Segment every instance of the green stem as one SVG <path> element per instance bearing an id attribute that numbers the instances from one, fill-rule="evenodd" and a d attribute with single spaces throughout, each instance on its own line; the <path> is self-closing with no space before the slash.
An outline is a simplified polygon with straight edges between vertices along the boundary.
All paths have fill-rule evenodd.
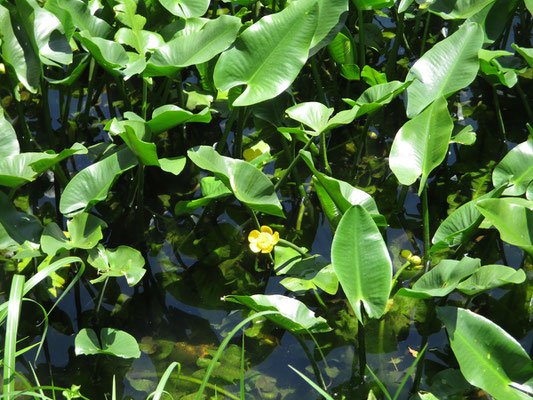
<path id="1" fill-rule="evenodd" d="M 331 176 L 332 175 L 332 171 L 328 161 L 327 154 L 327 153 L 326 132 L 321 132 L 320 135 L 320 140 L 321 144 L 320 148 L 321 152 L 321 159 L 322 165 L 327 174 Z"/>
<path id="2" fill-rule="evenodd" d="M 300 157 L 300 153 L 298 153 L 289 166 L 284 172 L 282 176 L 278 182 L 274 185 L 274 189 L 276 192 L 279 188 L 284 182 L 293 168 L 294 168 L 297 162 Z M 313 139 L 313 137 L 311 137 L 302 149 L 303 151 L 307 150 L 312 143 Z"/>
<path id="3" fill-rule="evenodd" d="M 48 146 L 53 149 L 55 148 L 56 142 L 53 132 L 52 124 L 50 115 L 49 98 L 48 87 L 47 83 L 44 78 L 41 78 L 41 94 L 42 94 L 41 98 L 43 115 L 45 123 L 45 128 L 47 136 L 48 142 Z"/>
<path id="4" fill-rule="evenodd" d="M 236 118 L 236 113 L 237 115 L 235 108 L 234 108 L 231 113 L 230 117 L 226 122 L 224 130 L 222 137 L 216 146 L 216 151 L 219 153 L 223 153 L 226 146 L 227 139 L 231 130 L 233 124 Z"/>
<path id="5" fill-rule="evenodd" d="M 524 93 L 522 89 L 519 81 L 517 81 L 517 83 L 515 87 L 520 97 L 525 109 L 528 116 L 528 120 L 533 122 L 533 113 L 530 106 L 527 98 Z"/>
<path id="6" fill-rule="evenodd" d="M 366 63 L 365 56 L 365 43 L 364 20 L 364 15 L 363 10 L 361 7 L 357 7 L 358 18 L 359 32 L 359 58 L 358 56 L 359 66 L 361 70 L 362 70 Z"/>
<path id="7" fill-rule="evenodd" d="M 429 29 L 431 12 L 427 12 L 427 15 L 425 23 L 423 35 L 421 44 L 420 55 L 419 55 L 421 58 L 425 51 L 425 47 Z"/>
<path id="8" fill-rule="evenodd" d="M 503 139 L 505 142 L 507 141 L 506 132 L 504 124 L 499 101 L 497 93 L 495 86 L 492 86 L 493 98 L 495 109 L 497 116 L 499 129 Z"/>
<path id="9" fill-rule="evenodd" d="M 114 76 L 114 78 L 116 82 L 124 103 L 126 110 L 127 111 L 132 109 L 131 102 L 127 93 L 125 86 L 124 80 L 118 76 Z"/>
<path id="10" fill-rule="evenodd" d="M 408 261 L 396 272 L 393 278 L 391 286 L 391 291 L 395 286 L 396 284 L 398 279 L 401 274 L 407 267 L 411 265 L 412 264 Z"/>
<path id="11" fill-rule="evenodd" d="M 96 309 L 95 312 L 96 315 L 98 315 L 102 304 L 103 298 L 107 286 L 108 280 L 109 282 L 109 277 L 107 277 L 104 281 L 102 289 L 99 295 L 99 296 Z"/>
<path id="12" fill-rule="evenodd" d="M 429 251 L 431 243 L 430 240 L 429 212 L 428 207 L 428 200 L 427 185 L 423 188 L 422 197 L 422 216 L 423 220 L 424 240 L 424 260 L 426 267 L 426 273 L 429 266 Z"/>
<path id="13" fill-rule="evenodd" d="M 83 115 L 83 119 L 84 123 L 87 123 L 91 106 L 91 101 L 93 93 L 94 88 L 94 84 L 97 67 L 97 65 L 94 58 L 91 58 L 89 70 L 89 82 L 88 87 L 85 104 L 85 107 Z"/>
<path id="14" fill-rule="evenodd" d="M 143 77 L 142 80 L 142 106 L 141 115 L 144 120 L 146 120 L 147 114 L 147 88 L 148 84 L 147 79 Z"/>
<path id="15" fill-rule="evenodd" d="M 21 103 L 19 100 L 15 100 L 18 117 L 18 120 L 20 124 L 22 133 L 22 140 L 18 140 L 23 144 L 22 150 L 25 152 L 28 152 L 32 150 L 31 148 L 32 138 L 31 132 L 27 124 L 25 117 L 23 108 Z"/>
<path id="16" fill-rule="evenodd" d="M 216 385 L 210 383 L 206 383 L 205 386 L 211 389 L 216 392 L 235 400 L 240 400 L 240 398 L 225 390 Z M 193 377 L 191 377 L 180 374 L 177 379 L 190 382 L 200 385 L 202 384 L 202 381 Z"/>
<path id="17" fill-rule="evenodd" d="M 139 235 L 140 243 L 144 243 L 143 236 L 144 238 L 144 182 L 145 166 L 139 159 L 139 163 L 137 173 L 137 215 L 139 222 L 139 228 L 140 232 Z"/>
<path id="18" fill-rule="evenodd" d="M 218 6 L 219 2 L 218 0 L 214 0 L 211 12 L 211 18 L 215 18 L 217 16 L 218 12 Z"/>
<path id="19" fill-rule="evenodd" d="M 398 52 L 400 44 L 400 40 L 404 34 L 404 13 L 398 14 L 396 9 L 394 6 L 393 8 L 396 19 L 397 28 L 393 46 L 389 54 L 389 58 L 387 61 L 386 69 L 388 78 L 391 79 L 395 70 Z"/>
<path id="20" fill-rule="evenodd" d="M 299 253 L 302 257 L 309 257 L 309 254 L 301 249 L 301 248 L 290 242 L 286 240 L 280 238 L 278 242 L 278 244 L 280 244 L 286 247 L 288 247 L 294 250 Z"/>
<path id="21" fill-rule="evenodd" d="M 317 363 L 308 347 L 305 342 L 300 335 L 294 334 L 294 336 L 297 340 L 301 346 L 310 362 L 316 379 L 320 387 L 321 387 L 325 390 L 327 390 L 327 388 L 324 381 L 321 373 Z"/>
<path id="22" fill-rule="evenodd" d="M 402 213 L 402 212 L 406 198 L 409 188 L 407 185 L 401 185 L 401 189 L 396 208 L 396 212 L 398 213 Z"/>
<path id="23" fill-rule="evenodd" d="M 364 384 L 365 380 L 366 362 L 366 347 L 365 332 L 365 328 L 363 324 L 358 319 L 358 345 L 359 363 L 360 385 Z M 361 303 L 360 308 L 361 318 L 365 319 L 364 318 L 364 309 Z"/>
<path id="24" fill-rule="evenodd" d="M 315 80 L 316 87 L 318 92 L 319 100 L 320 102 L 324 102 L 324 104 L 328 105 L 328 100 L 323 89 L 323 86 L 318 67 L 316 60 L 317 55 L 311 57 L 310 61 L 314 82 Z"/>

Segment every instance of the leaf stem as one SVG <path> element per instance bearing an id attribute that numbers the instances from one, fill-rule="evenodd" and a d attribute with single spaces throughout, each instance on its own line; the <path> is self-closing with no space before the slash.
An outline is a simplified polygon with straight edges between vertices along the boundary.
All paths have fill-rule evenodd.
<path id="1" fill-rule="evenodd" d="M 533 121 L 533 113 L 530 106 L 527 98 L 524 93 L 522 89 L 519 81 L 518 80 L 515 87 L 520 97 L 525 109 L 528 116 L 529 121 Z"/>
<path id="2" fill-rule="evenodd" d="M 284 182 L 288 176 L 291 171 L 295 166 L 300 157 L 300 153 L 298 153 L 289 166 L 284 172 L 282 176 L 278 182 L 274 185 L 274 189 L 276 192 L 279 188 Z M 313 139 L 313 137 L 311 137 L 302 149 L 303 151 L 307 150 L 312 143 Z"/>
<path id="3" fill-rule="evenodd" d="M 230 118 L 227 120 L 224 129 L 224 133 L 223 131 L 222 137 L 216 146 L 216 151 L 219 153 L 223 153 L 226 146 L 227 139 L 231 130 L 233 124 L 236 118 L 236 112 L 235 107 L 231 112 Z"/>
<path id="4" fill-rule="evenodd" d="M 425 271 L 427 272 L 429 268 L 429 250 L 431 245 L 430 238 L 429 214 L 428 203 L 427 183 L 424 187 L 422 194 L 422 212 L 424 237 L 424 261 L 426 266 Z"/>
<path id="5" fill-rule="evenodd" d="M 425 47 L 429 29 L 431 12 L 426 11 L 427 13 L 423 34 L 421 45 L 420 54 L 420 56 L 421 58 L 425 51 Z"/>
<path id="6" fill-rule="evenodd" d="M 294 336 L 297 340 L 301 346 L 310 362 L 316 379 L 319 385 L 325 390 L 327 390 L 327 388 L 324 381 L 321 373 L 317 363 L 305 342 L 301 336 L 301 335 L 294 334 Z"/>
<path id="7" fill-rule="evenodd" d="M 278 243 L 286 247 L 288 247 L 294 250 L 299 253 L 302 257 L 309 257 L 309 254 L 303 250 L 299 247 L 294 244 L 293 243 L 281 238 L 279 238 Z"/>
<path id="8" fill-rule="evenodd" d="M 359 362 L 360 384 L 363 385 L 365 381 L 366 361 L 366 345 L 365 332 L 365 328 L 362 322 L 358 320 L 358 346 Z M 361 302 L 360 307 L 361 318 L 364 320 L 364 310 L 363 305 Z"/>
<path id="9" fill-rule="evenodd" d="M 147 114 L 147 89 L 148 83 L 146 78 L 142 77 L 142 106 L 141 115 L 144 120 L 146 120 Z"/>
<path id="10" fill-rule="evenodd" d="M 496 88 L 495 86 L 492 86 L 493 99 L 496 113 L 498 121 L 498 126 L 501 134 L 504 141 L 505 142 L 507 141 L 506 132 L 504 124 L 499 101 Z"/>
<path id="11" fill-rule="evenodd" d="M 364 19 L 364 13 L 362 8 L 358 6 L 357 7 L 359 31 L 359 56 L 358 58 L 360 70 L 362 70 L 366 63 L 365 56 L 365 42 Z"/>

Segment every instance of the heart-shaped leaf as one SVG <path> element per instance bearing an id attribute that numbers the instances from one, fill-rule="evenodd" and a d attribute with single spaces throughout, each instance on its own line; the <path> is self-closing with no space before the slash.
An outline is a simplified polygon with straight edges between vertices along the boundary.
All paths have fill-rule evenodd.
<path id="1" fill-rule="evenodd" d="M 140 350 L 137 342 L 133 336 L 123 331 L 111 328 L 102 328 L 100 332 L 100 342 L 94 330 L 88 328 L 84 328 L 76 335 L 75 342 L 75 355 L 87 355 L 102 354 L 111 355 L 123 358 L 140 358 Z"/>

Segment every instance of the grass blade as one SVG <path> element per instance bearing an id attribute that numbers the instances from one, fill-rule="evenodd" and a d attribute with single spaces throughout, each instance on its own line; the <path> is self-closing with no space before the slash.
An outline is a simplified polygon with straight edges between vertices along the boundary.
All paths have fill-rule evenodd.
<path id="1" fill-rule="evenodd" d="M 332 396 L 331 396 L 326 392 L 310 379 L 306 376 L 290 365 L 288 365 L 289 367 L 290 368 L 294 371 L 311 386 L 327 400 L 334 400 Z"/>
<path id="2" fill-rule="evenodd" d="M 179 377 L 181 370 L 181 365 L 177 362 L 172 362 L 167 368 L 165 371 L 158 384 L 155 391 L 149 396 L 149 398 L 153 396 L 153 400 L 160 400 L 161 396 L 164 391 L 164 389 L 168 380 L 169 379 L 172 372 L 176 367 L 178 368 L 177 373 Z"/>
<path id="3" fill-rule="evenodd" d="M 7 320 L 4 350 L 4 359 L 3 392 L 7 394 L 15 391 L 15 370 L 16 348 L 16 340 L 20 314 L 25 278 L 23 275 L 14 275 L 11 285 L 9 301 L 7 307 Z M 12 397 L 8 395 L 7 399 L 11 399 Z"/>

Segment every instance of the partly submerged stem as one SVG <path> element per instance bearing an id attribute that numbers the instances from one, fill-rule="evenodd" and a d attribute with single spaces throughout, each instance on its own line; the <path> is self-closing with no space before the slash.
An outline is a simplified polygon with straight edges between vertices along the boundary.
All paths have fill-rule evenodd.
<path id="1" fill-rule="evenodd" d="M 364 325 L 358 319 L 358 346 L 359 362 L 360 384 L 364 384 L 365 379 L 366 363 L 366 348 L 365 329 Z M 361 318 L 364 319 L 364 308 L 361 302 L 360 308 Z"/>
<path id="2" fill-rule="evenodd" d="M 498 122 L 498 126 L 503 139 L 506 143 L 507 140 L 505 126 L 504 124 L 498 97 L 496 87 L 492 86 L 493 97 L 494 105 L 497 116 Z"/>
<path id="3" fill-rule="evenodd" d="M 143 77 L 142 80 L 142 104 L 141 115 L 144 120 L 146 120 L 147 114 L 147 94 L 148 84 L 147 79 Z"/>
<path id="4" fill-rule="evenodd" d="M 284 172 L 282 176 L 278 182 L 274 185 L 274 190 L 277 191 L 277 190 L 284 182 L 290 173 L 291 171 L 295 166 L 297 162 L 300 157 L 300 153 L 298 153 L 294 158 L 289 166 Z M 312 143 L 313 141 L 313 137 L 311 137 L 302 149 L 303 151 L 307 150 Z"/>
<path id="5" fill-rule="evenodd" d="M 298 341 L 305 353 L 310 362 L 316 379 L 317 379 L 317 382 L 323 390 L 327 390 L 327 388 L 324 381 L 321 373 L 317 363 L 308 347 L 305 342 L 301 336 L 301 335 L 294 334 L 294 336 Z"/>
<path id="6" fill-rule="evenodd" d="M 423 187 L 422 198 L 422 216 L 423 220 L 424 242 L 424 260 L 426 267 L 426 273 L 429 268 L 429 251 L 431 243 L 430 240 L 429 212 L 428 207 L 428 200 L 427 185 Z"/>

